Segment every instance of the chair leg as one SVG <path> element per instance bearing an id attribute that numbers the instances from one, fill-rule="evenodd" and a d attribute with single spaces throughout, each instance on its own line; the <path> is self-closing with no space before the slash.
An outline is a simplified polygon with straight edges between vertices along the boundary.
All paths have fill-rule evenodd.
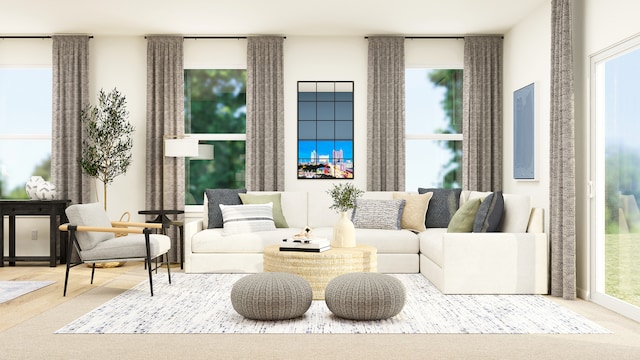
<path id="1" fill-rule="evenodd" d="M 146 250 L 146 259 L 145 263 L 147 264 L 148 273 L 151 296 L 153 296 L 153 288 L 152 271 L 152 267 L 150 249 L 150 230 L 148 229 L 144 229 L 143 231 L 145 236 Z"/>
<path id="2" fill-rule="evenodd" d="M 72 239 L 73 239 L 75 235 L 75 231 L 71 230 L 70 231 L 70 235 L 69 233 L 67 248 L 66 261 L 66 265 L 65 280 L 64 285 L 63 296 L 66 296 L 68 280 L 70 267 L 71 257 L 73 245 Z"/>
<path id="3" fill-rule="evenodd" d="M 171 280 L 170 265 L 168 253 L 167 251 L 166 258 L 166 263 L 168 276 L 169 284 L 171 284 Z"/>
<path id="4" fill-rule="evenodd" d="M 95 263 L 92 263 L 91 281 L 90 283 L 93 284 L 95 269 Z"/>

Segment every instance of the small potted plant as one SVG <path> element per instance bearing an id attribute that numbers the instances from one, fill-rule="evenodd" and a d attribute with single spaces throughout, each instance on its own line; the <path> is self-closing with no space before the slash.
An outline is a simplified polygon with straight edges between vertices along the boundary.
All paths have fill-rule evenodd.
<path id="1" fill-rule="evenodd" d="M 351 183 L 345 183 L 341 184 L 334 184 L 332 188 L 326 192 L 333 198 L 333 203 L 330 208 L 340 213 L 340 218 L 334 226 L 331 247 L 356 247 L 355 236 L 355 229 L 354 225 L 347 215 L 348 210 L 354 209 L 356 205 L 356 199 L 360 197 L 364 192 L 356 187 Z"/>

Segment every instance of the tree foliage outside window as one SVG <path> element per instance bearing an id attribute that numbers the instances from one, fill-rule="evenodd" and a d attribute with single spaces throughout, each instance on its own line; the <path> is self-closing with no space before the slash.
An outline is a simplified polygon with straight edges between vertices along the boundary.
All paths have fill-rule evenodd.
<path id="1" fill-rule="evenodd" d="M 214 144 L 214 160 L 193 160 L 186 162 L 186 179 L 185 204 L 190 205 L 202 204 L 204 190 L 210 188 L 243 188 L 245 184 L 245 142 L 243 136 L 246 131 L 246 69 L 185 69 L 184 73 L 185 93 L 185 133 L 200 139 L 200 143 Z"/>

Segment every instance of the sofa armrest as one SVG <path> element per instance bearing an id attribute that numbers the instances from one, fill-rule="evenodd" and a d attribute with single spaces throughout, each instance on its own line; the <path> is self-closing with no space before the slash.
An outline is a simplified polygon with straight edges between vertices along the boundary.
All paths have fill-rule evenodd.
<path id="1" fill-rule="evenodd" d="M 445 274 L 447 293 L 547 293 L 548 273 L 548 245 L 547 234 L 543 233 L 445 233 L 443 237 L 442 268 Z"/>
<path id="2" fill-rule="evenodd" d="M 198 220 L 192 221 L 185 223 L 184 228 L 184 247 L 183 252 L 185 259 L 185 269 L 190 266 L 192 253 L 191 246 L 191 240 L 194 235 L 198 232 L 203 231 L 203 220 Z"/>

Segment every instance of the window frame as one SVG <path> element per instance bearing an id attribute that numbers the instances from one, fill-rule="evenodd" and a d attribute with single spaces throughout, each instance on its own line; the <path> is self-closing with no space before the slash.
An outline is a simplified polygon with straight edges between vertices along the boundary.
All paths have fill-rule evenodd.
<path id="1" fill-rule="evenodd" d="M 452 134 L 424 133 L 425 132 L 408 133 L 408 126 L 405 126 L 405 142 L 411 140 L 416 141 L 458 141 L 461 148 L 463 144 L 463 132 Z M 463 67 L 459 65 L 445 66 L 414 65 L 410 66 L 405 64 L 405 71 L 411 69 L 436 70 L 460 70 L 464 71 Z M 405 176 L 405 188 L 408 184 L 408 176 Z M 406 96 L 406 88 L 405 90 L 405 98 Z M 406 120 L 406 112 L 405 114 L 405 122 Z M 464 164 L 460 164 L 461 168 Z M 408 159 L 408 156 L 404 157 Z M 406 164 L 408 169 L 408 164 Z"/>
<path id="2" fill-rule="evenodd" d="M 244 141 L 246 144 L 246 129 L 244 133 L 191 133 L 185 131 L 184 135 L 198 140 L 198 142 L 207 141 Z M 246 67 L 210 67 L 195 66 L 193 67 L 184 67 L 182 72 L 189 70 L 242 70 L 246 71 Z M 185 213 L 197 213 L 204 212 L 206 204 L 204 203 L 200 205 L 189 205 L 185 204 Z M 189 167 L 189 159 L 185 159 L 185 176 L 190 175 L 186 172 Z M 188 186 L 188 182 L 185 182 L 185 187 Z M 214 149 L 214 161 L 215 159 L 215 147 Z M 186 187 L 184 192 L 187 192 Z M 245 166 L 245 172 L 246 170 L 246 164 Z"/>

